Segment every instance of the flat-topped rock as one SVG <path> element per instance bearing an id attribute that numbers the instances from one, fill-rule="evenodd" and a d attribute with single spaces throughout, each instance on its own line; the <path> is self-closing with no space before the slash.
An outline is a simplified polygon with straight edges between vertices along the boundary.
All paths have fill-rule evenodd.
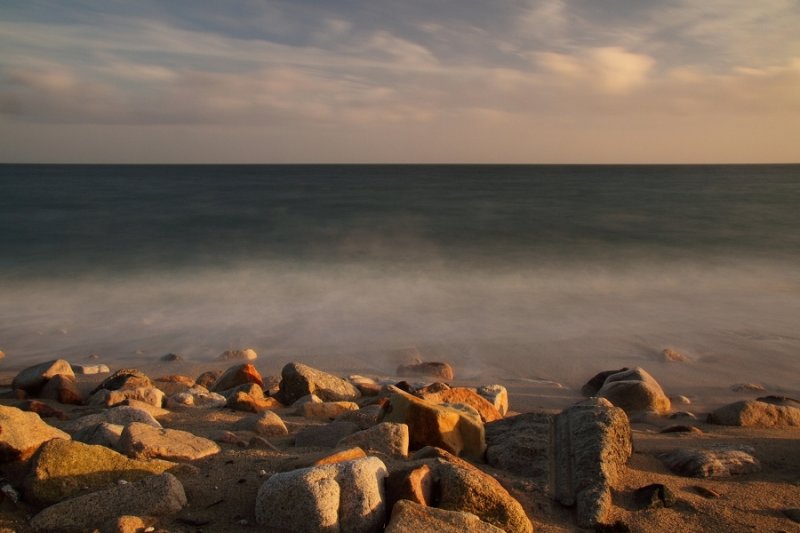
<path id="1" fill-rule="evenodd" d="M 0 463 L 27 459 L 35 453 L 44 443 L 53 439 L 71 440 L 70 435 L 63 431 L 53 427 L 44 422 L 36 413 L 24 411 L 17 408 L 0 405 Z"/>
<path id="2" fill-rule="evenodd" d="M 293 362 L 284 366 L 281 373 L 282 378 L 276 398 L 284 405 L 291 405 L 300 398 L 307 395 L 313 394 L 325 401 L 352 401 L 362 396 L 355 386 L 348 381 L 333 375 L 297 362 Z"/>
<path id="3" fill-rule="evenodd" d="M 149 425 L 134 422 L 125 427 L 118 444 L 118 449 L 130 457 L 138 459 L 150 459 L 155 458 L 173 461 L 190 461 L 204 458 L 220 452 L 220 447 L 212 441 L 185 431 L 170 429 L 156 428 Z"/>
<path id="4" fill-rule="evenodd" d="M 791 401 L 783 404 L 754 400 L 746 400 L 732 403 L 719 408 L 712 412 L 709 416 L 709 422 L 721 425 L 770 428 L 775 427 L 800 427 L 800 405 L 794 406 Z"/>
<path id="5" fill-rule="evenodd" d="M 59 439 L 54 439 L 43 444 L 32 459 L 29 473 L 24 482 L 26 498 L 40 505 L 49 505 L 84 492 L 90 492 L 118 483 L 118 480 L 135 481 L 156 474 L 160 474 L 175 466 L 175 463 L 160 460 L 142 461 L 131 459 L 106 447 Z"/>
<path id="6" fill-rule="evenodd" d="M 74 373 L 70 364 L 65 359 L 56 359 L 25 368 L 16 375 L 12 381 L 12 389 L 22 390 L 29 394 L 33 395 L 37 394 L 46 383 L 52 378 L 58 375 L 68 376 L 74 378 Z"/>
<path id="7" fill-rule="evenodd" d="M 437 446 L 457 455 L 463 455 L 482 461 L 485 449 L 484 426 L 479 416 L 450 406 L 428 402 L 393 387 L 393 393 L 390 397 L 384 421 L 402 423 L 407 425 L 409 429 L 410 449 L 416 449 L 426 446 Z"/>
<path id="8" fill-rule="evenodd" d="M 388 473 L 383 462 L 373 456 L 361 459 L 274 474 L 260 488 L 256 497 L 255 512 L 257 524 L 270 531 L 345 531 L 355 533 L 368 533 L 381 531 L 386 518 L 384 488 L 384 479 Z"/>
<path id="9" fill-rule="evenodd" d="M 135 482 L 117 485 L 111 488 L 65 500 L 43 510 L 31 519 L 30 524 L 36 532 L 57 531 L 67 533 L 89 531 L 102 527 L 108 521 L 124 515 L 159 516 L 166 516 L 178 513 L 188 502 L 182 484 L 171 473 L 164 473 L 159 475 L 151 476 Z"/>
<path id="10" fill-rule="evenodd" d="M 424 506 L 408 500 L 401 500 L 394 505 L 390 520 L 385 530 L 386 533 L 426 532 L 449 533 L 503 533 L 504 530 L 483 521 L 472 513 L 457 511 L 452 511 Z"/>

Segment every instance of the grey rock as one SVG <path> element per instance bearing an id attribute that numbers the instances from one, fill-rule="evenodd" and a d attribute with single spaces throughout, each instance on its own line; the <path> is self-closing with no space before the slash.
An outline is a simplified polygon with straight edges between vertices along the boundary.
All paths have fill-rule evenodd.
<path id="1" fill-rule="evenodd" d="M 629 421 L 623 410 L 613 406 L 603 398 L 589 398 L 565 410 L 556 417 L 554 442 L 555 452 L 555 497 L 561 503 L 568 506 L 577 505 L 577 519 L 579 527 L 593 527 L 598 524 L 607 522 L 611 511 L 611 488 L 619 485 L 624 474 L 626 464 L 632 452 L 632 437 Z"/>
<path id="2" fill-rule="evenodd" d="M 279 390 L 276 397 L 283 405 L 291 405 L 298 399 L 308 394 L 314 394 L 324 401 L 345 401 L 357 399 L 361 396 L 359 391 L 352 383 L 333 375 L 300 363 L 293 362 L 284 366 L 281 373 L 282 377 Z"/>
<path id="3" fill-rule="evenodd" d="M 554 415 L 538 412 L 531 412 L 488 423 L 484 426 L 487 446 L 486 455 L 487 462 L 493 466 L 516 474 L 534 478 L 539 486 L 546 487 L 550 482 L 549 478 L 550 466 L 553 456 L 551 441 L 554 429 Z"/>
<path id="4" fill-rule="evenodd" d="M 12 389 L 17 389 L 22 390 L 29 394 L 34 395 L 40 391 L 47 381 L 57 375 L 61 375 L 74 378 L 74 373 L 69 363 L 65 360 L 61 359 L 46 362 L 26 368 L 19 372 L 12 380 Z"/>
<path id="5" fill-rule="evenodd" d="M 714 424 L 749 427 L 795 427 L 800 426 L 800 406 L 796 407 L 788 404 L 784 405 L 755 400 L 746 400 L 732 403 L 717 409 L 709 415 L 709 422 Z"/>
<path id="6" fill-rule="evenodd" d="M 368 429 L 356 432 L 341 439 L 336 446 L 348 448 L 357 446 L 368 452 L 374 451 L 391 456 L 397 456 L 404 457 L 408 455 L 409 441 L 408 425 L 389 422 L 384 422 Z"/>
<path id="7" fill-rule="evenodd" d="M 197 386 L 186 391 L 175 394 L 167 398 L 165 404 L 166 408 L 173 410 L 183 410 L 200 408 L 201 409 L 211 409 L 224 407 L 227 401 L 225 397 L 218 393 L 210 392 L 203 387 Z"/>
<path id="8" fill-rule="evenodd" d="M 387 473 L 384 463 L 373 456 L 361 459 L 274 474 L 260 488 L 256 497 L 255 512 L 257 524 L 270 531 L 368 533 L 381 531 L 386 519 L 384 483 Z"/>
<path id="9" fill-rule="evenodd" d="M 112 488 L 95 492 L 60 502 L 45 509 L 32 518 L 31 525 L 35 531 L 81 532 L 101 527 L 107 521 L 122 515 L 168 516 L 177 513 L 188 503 L 182 484 L 172 474 L 164 473 L 131 483 L 121 484 Z"/>
<path id="10" fill-rule="evenodd" d="M 190 461 L 204 458 L 220 452 L 220 447 L 212 441 L 185 431 L 170 429 L 162 429 L 139 423 L 132 423 L 125 427 L 118 443 L 118 449 L 130 457 L 138 459 L 144 459 L 157 458 L 172 461 Z"/>
<path id="11" fill-rule="evenodd" d="M 359 431 L 358 425 L 351 422 L 339 422 L 335 421 L 328 424 L 307 426 L 299 431 L 295 436 L 295 446 L 302 447 L 335 447 L 340 440 L 349 435 Z"/>
<path id="12" fill-rule="evenodd" d="M 123 430 L 124 426 L 115 424 L 111 424 L 103 422 L 96 425 L 89 426 L 83 429 L 73 433 L 73 439 L 88 444 L 99 445 L 111 448 L 116 448 Z"/>
<path id="13" fill-rule="evenodd" d="M 509 406 L 508 394 L 507 390 L 504 386 L 497 384 L 490 385 L 484 385 L 477 388 L 476 391 L 478 394 L 486 399 L 495 407 L 503 417 L 507 414 Z"/>
<path id="14" fill-rule="evenodd" d="M 683 448 L 664 453 L 659 456 L 663 463 L 672 471 L 677 474 L 689 477 L 727 477 L 733 475 L 744 474 L 761 471 L 760 462 L 752 455 L 755 451 L 752 447 L 744 445 L 736 446 L 718 445 L 703 449 L 689 449 Z"/>
<path id="15" fill-rule="evenodd" d="M 78 365 L 74 364 L 70 366 L 75 374 L 88 375 L 93 375 L 105 373 L 111 372 L 108 366 L 104 364 L 90 365 Z"/>
<path id="16" fill-rule="evenodd" d="M 156 428 L 161 428 L 161 424 L 149 413 L 143 410 L 128 406 L 117 406 L 99 413 L 87 415 L 76 419 L 65 424 L 64 429 L 68 432 L 75 433 L 102 423 L 106 423 L 125 426 L 136 422 L 150 425 Z"/>

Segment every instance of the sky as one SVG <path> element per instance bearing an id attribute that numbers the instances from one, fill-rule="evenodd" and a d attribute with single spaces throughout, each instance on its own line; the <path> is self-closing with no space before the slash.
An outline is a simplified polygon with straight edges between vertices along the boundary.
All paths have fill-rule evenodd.
<path id="1" fill-rule="evenodd" d="M 800 162 L 800 0 L 281 0 L 136 0 L 64 1 L 4 0 L 0 4 L 0 162 L 127 163 L 727 163 Z"/>

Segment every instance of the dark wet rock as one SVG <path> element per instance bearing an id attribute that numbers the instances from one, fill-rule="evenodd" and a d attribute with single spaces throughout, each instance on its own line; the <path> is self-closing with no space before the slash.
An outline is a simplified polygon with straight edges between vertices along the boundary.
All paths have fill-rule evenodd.
<path id="1" fill-rule="evenodd" d="M 706 449 L 678 449 L 664 453 L 659 456 L 663 463 L 672 471 L 677 474 L 689 477 L 725 477 L 733 475 L 744 474 L 760 471 L 760 462 L 752 455 L 754 451 L 752 447 L 746 446 L 715 445 Z"/>
<path id="2" fill-rule="evenodd" d="M 70 377 L 74 379 L 74 373 L 69 363 L 61 358 L 25 368 L 12 379 L 12 389 L 21 390 L 25 391 L 29 395 L 36 395 L 49 380 L 59 375 Z"/>
<path id="3" fill-rule="evenodd" d="M 30 525 L 37 531 L 56 531 L 68 533 L 73 532 L 91 531 L 102 526 L 108 521 L 123 515 L 164 516 L 178 513 L 188 502 L 182 485 L 170 472 L 155 476 L 151 476 L 135 482 L 122 484 L 103 490 L 62 501 L 43 510 L 31 519 Z"/>
<path id="4" fill-rule="evenodd" d="M 454 372 L 452 366 L 445 362 L 420 362 L 407 365 L 400 365 L 397 369 L 397 375 L 402 376 L 423 376 L 449 380 L 454 380 Z"/>
<path id="5" fill-rule="evenodd" d="M 639 488 L 634 491 L 634 500 L 637 506 L 642 509 L 655 508 L 670 507 L 674 506 L 677 500 L 674 494 L 666 485 L 660 484 L 652 484 Z"/>
<path id="6" fill-rule="evenodd" d="M 612 506 L 611 488 L 620 485 L 625 471 L 626 464 L 632 452 L 632 436 L 629 421 L 624 411 L 601 398 L 589 398 L 565 410 L 556 417 L 554 442 L 555 456 L 555 498 L 565 506 L 576 505 L 577 519 L 579 527 L 590 527 L 607 522 Z"/>
<path id="7" fill-rule="evenodd" d="M 547 486 L 552 456 L 551 438 L 554 430 L 554 415 L 546 413 L 532 412 L 506 418 L 484 425 L 487 445 L 486 460 L 490 465 L 516 474 L 534 478 L 540 486 Z"/>
<path id="8" fill-rule="evenodd" d="M 93 394 L 103 389 L 111 391 L 125 389 L 133 389 L 143 387 L 154 387 L 151 379 L 144 373 L 136 369 L 119 369 L 103 381 L 90 393 Z"/>
<path id="9" fill-rule="evenodd" d="M 335 421 L 329 424 L 308 426 L 300 430 L 295 436 L 295 446 L 302 447 L 312 446 L 317 447 L 335 447 L 340 440 L 347 436 L 357 432 L 359 428 L 357 424 L 350 422 L 341 422 Z"/>
<path id="10" fill-rule="evenodd" d="M 607 370 L 598 373 L 594 376 L 582 386 L 581 391 L 582 394 L 587 397 L 596 396 L 598 391 L 602 388 L 608 376 L 629 370 L 626 366 L 618 370 Z"/>
<path id="11" fill-rule="evenodd" d="M 350 382 L 333 375 L 297 362 L 292 362 L 284 366 L 281 373 L 282 377 L 279 391 L 276 397 L 283 405 L 291 405 L 298 399 L 306 395 L 314 394 L 324 401 L 348 401 L 358 399 L 361 395 L 357 388 Z"/>
<path id="12" fill-rule="evenodd" d="M 766 402 L 755 400 L 746 400 L 732 403 L 719 408 L 711 413 L 708 419 L 710 423 L 724 425 L 750 427 L 762 427 L 766 428 L 777 427 L 795 427 L 800 426 L 800 406 L 793 406 Z"/>

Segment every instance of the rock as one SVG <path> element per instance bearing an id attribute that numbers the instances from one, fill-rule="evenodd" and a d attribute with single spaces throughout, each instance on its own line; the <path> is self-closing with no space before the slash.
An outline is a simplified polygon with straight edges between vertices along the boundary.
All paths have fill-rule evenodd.
<path id="1" fill-rule="evenodd" d="M 312 393 L 324 401 L 351 401 L 360 397 L 360 393 L 354 385 L 343 379 L 300 363 L 291 362 L 282 368 L 282 376 L 279 391 L 276 397 L 283 405 L 291 405 L 301 397 Z"/>
<path id="2" fill-rule="evenodd" d="M 170 412 L 169 410 L 159 407 L 134 399 L 126 399 L 119 405 L 123 406 L 127 406 L 142 410 L 148 413 L 152 416 L 157 419 L 159 417 L 169 414 Z"/>
<path id="3" fill-rule="evenodd" d="M 357 446 L 367 451 L 373 451 L 385 454 L 391 456 L 397 456 L 404 457 L 408 455 L 409 441 L 408 425 L 388 422 L 383 422 L 371 428 L 351 434 L 343 438 L 337 443 L 337 447 L 348 447 Z"/>
<path id="4" fill-rule="evenodd" d="M 100 533 L 143 533 L 147 528 L 152 527 L 155 522 L 152 517 L 141 517 L 128 515 L 124 515 L 112 519 L 106 522 L 100 529 Z"/>
<path id="5" fill-rule="evenodd" d="M 108 521 L 122 515 L 135 515 L 164 516 L 178 513 L 188 502 L 182 485 L 171 473 L 156 475 L 131 483 L 121 484 L 111 488 L 80 496 L 60 502 L 41 511 L 30 522 L 35 531 L 81 532 L 101 527 Z"/>
<path id="6" fill-rule="evenodd" d="M 768 428 L 775 427 L 795 427 L 800 426 L 800 407 L 794 407 L 787 405 L 780 405 L 754 400 L 746 400 L 732 403 L 717 409 L 709 415 L 709 422 L 714 424 L 735 426 Z"/>
<path id="7" fill-rule="evenodd" d="M 473 514 L 467 512 L 449 511 L 432 507 L 427 507 L 411 501 L 401 500 L 394 506 L 389 523 L 385 529 L 386 533 L 426 532 L 451 533 L 461 533 L 465 532 L 478 533 L 503 533 L 503 530 L 481 520 Z"/>
<path id="8" fill-rule="evenodd" d="M 362 431 L 378 424 L 385 413 L 382 404 L 372 404 L 360 408 L 360 409 L 353 411 L 347 411 L 338 416 L 335 420 L 338 421 L 347 421 L 356 423 Z"/>
<path id="9" fill-rule="evenodd" d="M 581 387 L 581 393 L 585 396 L 589 397 L 596 396 L 598 392 L 604 384 L 608 376 L 622 372 L 627 371 L 628 367 L 624 367 L 618 370 L 609 370 L 600 372 L 594 376 L 585 384 Z"/>
<path id="10" fill-rule="evenodd" d="M 198 386 L 185 392 L 175 394 L 167 398 L 165 405 L 168 409 L 176 410 L 197 408 L 206 409 L 211 409 L 224 407 L 228 401 L 221 394 L 210 392 L 203 387 Z"/>
<path id="11" fill-rule="evenodd" d="M 437 446 L 457 455 L 463 455 L 481 461 L 485 450 L 484 427 L 479 417 L 455 408 L 425 401 L 395 388 L 390 398 L 384 421 L 407 424 L 409 429 L 410 448 L 415 449 L 425 446 Z"/>
<path id="12" fill-rule="evenodd" d="M 597 392 L 597 396 L 608 399 L 612 404 L 623 409 L 628 413 L 639 411 L 651 411 L 661 414 L 669 412 L 671 405 L 670 401 L 654 378 L 643 369 L 637 367 L 633 369 L 608 376 L 602 388 Z"/>
<path id="13" fill-rule="evenodd" d="M 360 408 L 357 403 L 346 401 L 329 402 L 315 403 L 310 402 L 303 405 L 303 417 L 314 420 L 329 421 L 334 419 L 347 411 L 356 411 Z"/>
<path id="14" fill-rule="evenodd" d="M 693 413 L 686 411 L 679 411 L 671 414 L 667 417 L 671 420 L 680 419 L 698 420 L 697 418 Z"/>
<path id="15" fill-rule="evenodd" d="M 224 397 L 229 400 L 237 394 L 237 393 L 242 392 L 250 396 L 254 399 L 263 399 L 266 397 L 262 388 L 262 387 L 254 383 L 246 383 L 220 392 Z"/>
<path id="16" fill-rule="evenodd" d="M 18 406 L 22 410 L 38 414 L 42 418 L 46 418 L 53 417 L 62 420 L 66 420 L 68 417 L 65 412 L 48 404 L 38 400 L 25 400 Z"/>
<path id="17" fill-rule="evenodd" d="M 257 523 L 269 531 L 322 531 L 375 532 L 381 530 L 386 519 L 383 481 L 387 474 L 385 465 L 376 457 L 368 457 L 363 459 L 274 474 L 260 488 L 256 497 L 255 512 Z"/>
<path id="18" fill-rule="evenodd" d="M 219 446 L 210 440 L 185 431 L 169 429 L 161 429 L 139 423 L 132 423 L 125 427 L 118 445 L 119 450 L 132 458 L 143 459 L 158 458 L 173 461 L 192 461 L 213 455 L 220 452 Z"/>
<path id="19" fill-rule="evenodd" d="M 263 380 L 260 374 L 252 364 L 247 363 L 236 365 L 229 368 L 216 380 L 210 390 L 213 392 L 220 392 L 237 387 L 239 385 L 252 383 L 256 384 L 260 387 L 263 386 Z"/>
<path id="20" fill-rule="evenodd" d="M 69 363 L 65 360 L 61 359 L 57 359 L 29 367 L 24 369 L 15 376 L 12 381 L 12 389 L 22 390 L 31 395 L 36 395 L 50 379 L 58 375 L 68 376 L 74 378 L 74 373 Z"/>
<path id="21" fill-rule="evenodd" d="M 1 350 L 0 351 L 0 359 L 1 359 L 5 358 L 6 354 Z"/>
<path id="22" fill-rule="evenodd" d="M 161 474 L 176 465 L 166 461 L 139 461 L 128 458 L 105 447 L 58 439 L 44 443 L 32 459 L 30 470 L 24 482 L 25 492 L 27 499 L 39 505 L 49 505 L 84 492 L 91 492 L 116 483 L 121 479 L 131 482 L 156 474 Z"/>
<path id="23" fill-rule="evenodd" d="M 14 407 L 0 405 L 0 463 L 25 460 L 35 453 L 43 443 L 53 439 L 61 439 L 70 440 L 71 438 L 68 434 L 43 422 L 37 414 L 30 412 L 26 412 Z"/>
<path id="24" fill-rule="evenodd" d="M 624 411 L 601 398 L 591 398 L 571 406 L 556 417 L 554 442 L 555 460 L 555 498 L 562 504 L 568 506 L 576 505 L 578 527 L 588 528 L 608 522 L 612 506 L 611 489 L 620 485 L 625 472 L 625 466 L 632 453 L 632 438 L 630 424 Z"/>
<path id="25" fill-rule="evenodd" d="M 240 411 L 260 413 L 275 409 L 284 407 L 279 401 L 274 398 L 264 397 L 262 393 L 260 398 L 242 391 L 234 393 L 227 401 L 225 405 L 229 408 Z"/>
<path id="26" fill-rule="evenodd" d="M 659 456 L 663 463 L 672 471 L 677 474 L 689 477 L 725 477 L 733 475 L 744 474 L 760 471 L 760 462 L 752 455 L 754 451 L 752 447 L 742 445 L 736 447 L 725 445 L 717 445 L 706 449 L 678 449 L 664 453 Z"/>
<path id="27" fill-rule="evenodd" d="M 112 390 L 102 389 L 96 392 L 90 399 L 90 405 L 103 405 L 111 407 L 117 406 L 122 404 L 128 400 L 136 400 L 160 408 L 164 402 L 164 393 L 156 387 L 139 387 L 135 388 L 128 388 L 116 390 Z"/>
<path id="28" fill-rule="evenodd" d="M 63 404 L 82 405 L 84 402 L 81 392 L 78 387 L 74 377 L 70 377 L 65 375 L 56 375 L 47 381 L 39 394 L 40 398 L 53 400 Z"/>
<path id="29" fill-rule="evenodd" d="M 195 382 L 191 377 L 180 375 L 168 375 L 157 378 L 153 380 L 155 387 L 162 391 L 165 396 L 170 396 L 181 392 L 185 392 L 197 386 Z"/>
<path id="30" fill-rule="evenodd" d="M 225 361 L 240 360 L 251 361 L 256 359 L 257 355 L 256 351 L 251 348 L 247 348 L 245 349 L 227 350 L 218 356 L 218 360 Z"/>
<path id="31" fill-rule="evenodd" d="M 101 423 L 107 423 L 126 426 L 132 423 L 141 423 L 150 425 L 156 428 L 161 428 L 161 424 L 148 412 L 128 406 L 117 406 L 99 413 L 84 416 L 71 421 L 65 424 L 65 430 L 69 432 L 76 432 Z"/>
<path id="32" fill-rule="evenodd" d="M 447 380 L 454 380 L 454 371 L 450 364 L 443 362 L 420 362 L 415 364 L 397 366 L 397 375 L 402 376 L 421 376 L 432 377 Z"/>
<path id="33" fill-rule="evenodd" d="M 335 447 L 339 441 L 348 435 L 359 431 L 358 426 L 351 422 L 333 422 L 328 424 L 317 426 L 309 426 L 302 429 L 295 434 L 295 446 L 302 447 Z"/>
<path id="34" fill-rule="evenodd" d="M 474 468 L 470 469 L 451 463 L 437 465 L 436 469 L 439 479 L 438 507 L 447 510 L 473 513 L 483 520 L 509 533 L 529 533 L 533 531 L 533 527 L 520 503 L 511 496 L 496 479 Z"/>
<path id="35" fill-rule="evenodd" d="M 388 473 L 385 484 L 387 508 L 390 512 L 396 503 L 401 500 L 407 500 L 425 506 L 432 505 L 435 481 L 433 469 L 427 464 L 413 464 Z"/>
<path id="36" fill-rule="evenodd" d="M 664 348 L 661 353 L 662 360 L 666 362 L 686 362 L 690 361 L 690 358 L 684 354 L 681 353 L 676 350 L 669 348 Z"/>
<path id="37" fill-rule="evenodd" d="M 367 377 L 356 375 L 352 375 L 347 378 L 359 391 L 362 396 L 377 396 L 381 390 L 381 385 L 373 379 Z"/>
<path id="38" fill-rule="evenodd" d="M 550 483 L 549 474 L 552 457 L 551 440 L 554 430 L 554 415 L 546 413 L 532 412 L 514 416 L 486 424 L 485 431 L 487 445 L 486 458 L 489 465 L 520 475 L 533 478 L 542 486 L 546 486 Z"/>
<path id="39" fill-rule="evenodd" d="M 172 353 L 168 353 L 160 357 L 160 361 L 165 362 L 184 362 L 185 358 L 178 354 Z"/>
<path id="40" fill-rule="evenodd" d="M 436 403 L 459 404 L 465 404 L 475 409 L 484 423 L 494 421 L 502 418 L 500 412 L 487 400 L 474 391 L 463 387 L 447 388 L 439 392 L 419 393 L 415 395 L 425 400 Z"/>
<path id="41" fill-rule="evenodd" d="M 214 370 L 215 371 L 207 371 L 199 375 L 195 381 L 197 385 L 204 387 L 207 389 L 211 387 L 216 380 L 222 375 L 222 372 Z"/>
<path id="42" fill-rule="evenodd" d="M 666 508 L 674 506 L 677 500 L 673 492 L 666 486 L 662 484 L 652 484 L 639 488 L 634 491 L 634 500 L 637 506 L 642 509 L 659 508 L 666 507 Z"/>
<path id="43" fill-rule="evenodd" d="M 715 499 L 720 497 L 721 495 L 717 492 L 713 490 L 702 486 L 696 485 L 691 487 L 696 493 L 703 497 L 707 499 Z"/>
<path id="44" fill-rule="evenodd" d="M 361 448 L 356 447 L 340 450 L 328 451 L 312 454 L 304 454 L 300 456 L 289 457 L 283 461 L 279 470 L 282 471 L 295 470 L 301 468 L 307 468 L 313 466 L 318 466 L 339 463 L 367 457 L 366 453 Z"/>
<path id="45" fill-rule="evenodd" d="M 111 391 L 125 389 L 133 389 L 141 387 L 153 387 L 153 384 L 149 377 L 137 369 L 119 369 L 97 386 L 92 392 L 93 395 L 100 390 L 105 389 Z"/>
<path id="46" fill-rule="evenodd" d="M 760 384 L 752 383 L 739 383 L 731 386 L 731 390 L 735 392 L 761 392 L 765 390 L 764 386 Z"/>
<path id="47" fill-rule="evenodd" d="M 793 407 L 800 407 L 800 400 L 795 399 L 790 397 L 778 395 L 769 395 L 767 396 L 759 397 L 755 400 L 762 402 L 777 405 Z"/>
<path id="48" fill-rule="evenodd" d="M 704 433 L 700 429 L 694 426 L 684 425 L 671 425 L 660 430 L 659 433 L 692 433 L 698 435 Z"/>
<path id="49" fill-rule="evenodd" d="M 288 435 L 288 431 L 286 426 L 282 419 L 278 415 L 271 411 L 266 411 L 258 415 L 245 417 L 236 423 L 234 427 L 237 429 L 251 431 L 266 437 L 275 437 Z"/>
<path id="50" fill-rule="evenodd" d="M 80 365 L 72 364 L 71 367 L 75 374 L 88 375 L 93 375 L 105 373 L 110 373 L 110 370 L 108 366 L 104 364 L 90 365 Z"/>
<path id="51" fill-rule="evenodd" d="M 679 396 L 670 397 L 671 402 L 676 404 L 687 405 L 691 405 L 692 403 L 691 399 L 686 396 L 682 395 L 677 395 Z"/>
<path id="52" fill-rule="evenodd" d="M 86 444 L 104 446 L 108 448 L 116 449 L 123 430 L 124 426 L 115 424 L 103 423 L 90 426 L 78 431 L 73 434 L 73 439 Z"/>
<path id="53" fill-rule="evenodd" d="M 474 465 L 460 458 L 441 448 L 430 446 L 426 446 L 413 453 L 411 457 L 411 461 L 428 460 L 432 459 L 437 460 L 436 463 L 446 462 L 458 465 L 464 468 L 473 469 L 478 469 Z"/>
<path id="54" fill-rule="evenodd" d="M 485 385 L 477 388 L 477 393 L 491 403 L 500 414 L 501 416 L 505 416 L 507 414 L 509 407 L 508 395 L 506 387 L 498 384 L 494 384 L 492 385 Z"/>

